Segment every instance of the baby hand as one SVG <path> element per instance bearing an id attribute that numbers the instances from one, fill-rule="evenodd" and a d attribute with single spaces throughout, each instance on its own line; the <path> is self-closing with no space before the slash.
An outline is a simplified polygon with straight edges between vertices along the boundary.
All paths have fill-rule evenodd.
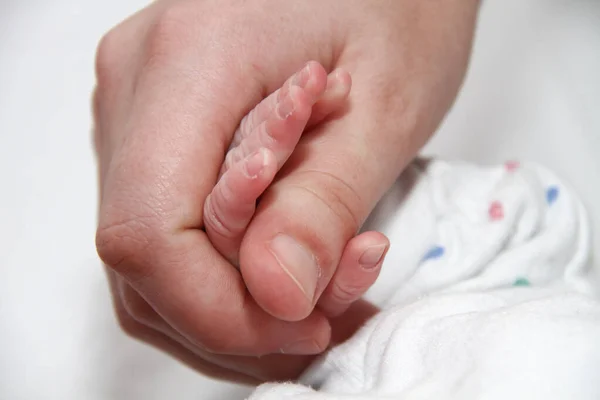
<path id="1" fill-rule="evenodd" d="M 338 69 L 328 75 L 322 65 L 316 62 L 310 62 L 301 70 L 288 79 L 279 89 L 266 98 L 245 116 L 235 133 L 221 170 L 219 180 L 204 204 L 204 225 L 209 238 L 216 249 L 233 264 L 239 266 L 239 250 L 247 228 L 250 224 L 260 197 L 269 186 L 294 150 L 303 134 L 342 108 L 350 92 L 351 80 L 349 73 Z M 385 236 L 377 232 L 365 232 L 351 239 L 346 246 L 336 271 L 328 285 L 322 289 L 317 305 L 329 317 L 339 316 L 355 301 L 361 297 L 376 280 L 389 243 Z M 289 320 L 302 319 L 293 315 L 285 315 L 285 299 L 281 299 L 281 310 L 265 309 L 276 317 Z"/>

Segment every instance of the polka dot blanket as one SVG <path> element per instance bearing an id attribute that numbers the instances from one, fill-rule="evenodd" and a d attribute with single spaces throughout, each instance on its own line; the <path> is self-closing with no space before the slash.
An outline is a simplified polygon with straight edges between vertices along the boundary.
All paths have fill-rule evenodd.
<path id="1" fill-rule="evenodd" d="M 388 235 L 392 244 L 379 279 L 366 297 L 383 309 L 349 340 L 333 348 L 314 363 L 297 383 L 268 383 L 257 388 L 250 400 L 387 399 L 451 400 L 458 399 L 561 399 L 600 400 L 600 308 L 597 273 L 591 258 L 591 231 L 584 207 L 569 187 L 552 173 L 539 165 L 511 161 L 499 166 L 476 166 L 461 162 L 419 159 L 411 165 L 382 200 L 366 223 L 364 229 L 378 229 Z"/>

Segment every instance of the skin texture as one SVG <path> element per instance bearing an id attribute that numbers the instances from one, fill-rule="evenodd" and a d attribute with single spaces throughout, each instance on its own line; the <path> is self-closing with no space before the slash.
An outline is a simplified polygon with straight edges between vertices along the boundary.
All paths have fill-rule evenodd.
<path id="1" fill-rule="evenodd" d="M 95 138 L 99 166 L 100 206 L 96 241 L 99 255 L 106 265 L 117 314 L 125 332 L 164 350 L 208 375 L 247 382 L 294 378 L 317 353 L 348 336 L 376 310 L 360 300 L 338 318 L 328 318 L 318 306 L 319 298 L 326 297 L 347 245 L 380 198 L 437 127 L 456 96 L 467 65 L 478 2 L 473 0 L 421 0 L 364 2 L 356 0 L 285 2 L 277 0 L 158 0 L 109 32 L 99 44 L 97 59 L 97 87 L 94 98 Z M 352 76 L 352 91 L 344 107 L 305 132 L 280 172 L 262 196 L 255 213 L 241 241 L 237 268 L 213 246 L 204 228 L 204 202 L 217 183 L 226 154 L 243 117 L 310 59 L 318 61 L 327 72 L 342 68 Z M 289 237 L 297 241 L 304 256 L 315 264 L 311 270 L 306 263 L 292 275 L 289 261 L 275 257 L 270 245 L 290 244 Z"/>

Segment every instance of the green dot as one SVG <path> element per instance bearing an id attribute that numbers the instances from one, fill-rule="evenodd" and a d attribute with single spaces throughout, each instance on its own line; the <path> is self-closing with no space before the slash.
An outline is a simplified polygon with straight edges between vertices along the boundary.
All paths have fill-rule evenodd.
<path id="1" fill-rule="evenodd" d="M 525 278 L 517 278 L 513 284 L 513 286 L 520 287 L 524 287 L 529 286 L 531 285 L 529 281 Z"/>

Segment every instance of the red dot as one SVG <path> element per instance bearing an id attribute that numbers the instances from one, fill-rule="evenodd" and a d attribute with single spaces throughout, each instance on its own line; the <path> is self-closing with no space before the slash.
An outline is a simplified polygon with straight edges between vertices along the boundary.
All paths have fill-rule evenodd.
<path id="1" fill-rule="evenodd" d="M 511 172 L 514 171 L 520 167 L 520 163 L 517 161 L 511 160 L 513 161 L 507 161 L 505 164 L 505 166 L 506 170 Z"/>
<path id="2" fill-rule="evenodd" d="M 495 221 L 502 220 L 504 217 L 504 211 L 503 207 L 501 203 L 497 201 L 493 201 L 490 206 L 488 213 L 491 220 Z"/>

